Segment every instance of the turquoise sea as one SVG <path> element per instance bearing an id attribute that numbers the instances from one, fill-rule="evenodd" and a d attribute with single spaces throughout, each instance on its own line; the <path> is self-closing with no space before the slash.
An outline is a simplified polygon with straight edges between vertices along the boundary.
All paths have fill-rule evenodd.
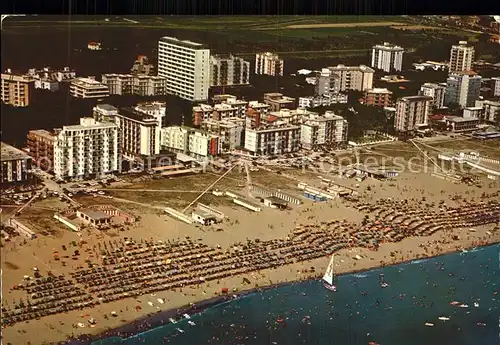
<path id="1" fill-rule="evenodd" d="M 155 328 L 126 339 L 108 338 L 95 342 L 91 345 L 129 345 L 144 344 L 201 345 L 205 344 L 220 345 L 300 345 L 355 345 L 375 342 L 380 345 L 491 345 L 500 344 L 500 244 L 471 250 L 467 253 L 456 253 L 428 259 L 337 277 L 337 293 L 326 290 L 320 281 L 308 281 L 257 292 L 209 308 L 191 318 L 197 325 L 191 326 L 185 320 Z M 389 286 L 383 289 L 379 282 L 382 271 Z M 450 305 L 453 300 L 469 306 Z M 438 320 L 442 316 L 449 317 L 448 321 Z M 427 322 L 432 323 L 433 327 L 423 325 Z"/>

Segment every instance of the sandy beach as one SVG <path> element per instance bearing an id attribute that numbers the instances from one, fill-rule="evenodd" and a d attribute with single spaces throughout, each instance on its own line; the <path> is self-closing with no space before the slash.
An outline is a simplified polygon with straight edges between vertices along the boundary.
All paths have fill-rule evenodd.
<path id="1" fill-rule="evenodd" d="M 26 297 L 26 293 L 12 287 L 23 281 L 23 276 L 31 273 L 35 265 L 45 277 L 48 271 L 68 277 L 76 271 L 82 271 L 89 261 L 98 266 L 102 263 L 96 246 L 101 244 L 134 239 L 138 247 L 145 246 L 147 242 L 161 239 L 164 243 L 190 237 L 193 242 L 228 250 L 237 242 L 258 239 L 262 241 L 288 238 L 296 227 L 318 226 L 332 220 L 342 229 L 343 224 L 360 224 L 366 215 L 375 220 L 373 212 L 366 210 L 362 212 L 354 207 L 352 203 L 337 199 L 323 203 L 306 202 L 302 205 L 287 211 L 265 209 L 260 213 L 253 213 L 221 203 L 216 206 L 229 217 L 229 221 L 221 225 L 222 231 L 185 224 L 140 206 L 141 221 L 122 232 L 103 234 L 96 230 L 85 230 L 78 234 L 68 231 L 27 242 L 20 241 L 8 243 L 2 250 L 3 284 L 2 288 L 4 305 L 8 306 Z M 175 314 L 178 309 L 223 295 L 222 289 L 227 289 L 227 296 L 236 295 L 246 291 L 287 282 L 320 278 L 323 274 L 330 257 L 320 253 L 320 257 L 266 269 L 257 270 L 192 285 L 154 292 L 95 305 L 91 308 L 78 309 L 50 315 L 5 327 L 3 333 L 5 344 L 54 344 L 85 335 L 99 336 L 123 326 L 126 333 L 135 328 L 144 329 L 151 320 L 143 322 L 137 320 L 155 315 L 164 321 L 165 315 L 157 313 L 168 311 L 169 315 Z M 381 243 L 377 250 L 353 247 L 337 250 L 335 271 L 339 274 L 368 269 L 415 259 L 419 259 L 483 245 L 500 242 L 500 234 L 495 223 L 468 228 L 442 229 L 429 236 L 410 236 L 398 242 Z M 426 210 L 437 209 L 438 202 L 445 202 L 450 207 L 458 207 L 463 202 L 455 198 L 461 194 L 463 199 L 487 202 L 496 199 L 480 198 L 482 194 L 496 192 L 494 186 L 482 189 L 449 183 L 429 176 L 409 174 L 401 176 L 395 185 L 367 179 L 360 189 L 360 196 L 367 205 L 383 205 L 381 197 L 395 202 L 404 195 L 409 202 L 409 209 L 416 210 L 422 207 Z M 73 241 L 79 242 L 78 249 L 85 254 L 71 257 L 72 249 L 68 250 L 66 264 L 53 260 L 51 249 L 62 253 L 61 244 L 69 245 Z M 74 284 L 76 290 L 89 291 L 88 281 Z M 296 183 L 288 178 L 281 178 L 291 186 Z M 96 325 L 90 325 L 88 319 L 93 319 Z M 312 242 L 308 245 L 314 249 L 316 245 Z M 98 295 L 94 292 L 90 292 L 94 299 Z M 435 206 L 424 205 L 435 202 Z M 263 179 L 270 179 L 266 174 Z"/>

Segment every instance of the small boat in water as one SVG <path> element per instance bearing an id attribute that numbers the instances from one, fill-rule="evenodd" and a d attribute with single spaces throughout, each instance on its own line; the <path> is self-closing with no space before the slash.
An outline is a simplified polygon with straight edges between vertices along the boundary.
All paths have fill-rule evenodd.
<path id="1" fill-rule="evenodd" d="M 157 299 L 157 300 L 160 304 L 164 304 L 164 301 L 160 298 Z"/>
<path id="2" fill-rule="evenodd" d="M 188 322 L 189 325 L 194 326 L 196 325 L 196 323 L 190 320 Z"/>
<path id="3" fill-rule="evenodd" d="M 457 301 L 453 301 L 449 303 L 451 304 L 449 305 L 457 305 L 461 303 Z"/>
<path id="4" fill-rule="evenodd" d="M 451 319 L 449 317 L 441 316 L 437 318 L 442 321 L 447 321 Z"/>
<path id="5" fill-rule="evenodd" d="M 433 323 L 427 322 L 423 325 L 430 327 L 433 327 L 435 325 Z"/>
<path id="6" fill-rule="evenodd" d="M 178 322 L 173 318 L 169 318 L 169 320 L 172 324 L 176 324 Z"/>
<path id="7" fill-rule="evenodd" d="M 479 303 L 478 302 L 474 302 L 474 307 L 478 308 L 479 307 Z"/>
<path id="8" fill-rule="evenodd" d="M 379 282 L 381 287 L 384 288 L 388 287 L 389 285 L 385 280 L 384 274 L 382 272 L 379 276 Z"/>
<path id="9" fill-rule="evenodd" d="M 182 315 L 187 319 L 191 319 L 190 315 L 186 313 Z"/>
<path id="10" fill-rule="evenodd" d="M 179 328 L 176 328 L 177 331 L 181 333 L 185 333 L 185 331 Z"/>
<path id="11" fill-rule="evenodd" d="M 478 327 L 484 327 L 487 325 L 485 323 L 479 322 L 477 324 Z"/>
<path id="12" fill-rule="evenodd" d="M 466 304 L 460 304 L 459 307 L 462 308 L 468 308 L 468 305 Z"/>
<path id="13" fill-rule="evenodd" d="M 154 307 L 154 304 L 153 303 L 149 301 L 148 304 L 152 307 Z"/>
<path id="14" fill-rule="evenodd" d="M 323 280 L 323 284 L 328 290 L 332 291 L 336 291 L 337 289 L 334 283 L 335 282 L 334 263 L 334 255 L 332 254 L 329 264 L 325 273 L 322 279 Z"/>

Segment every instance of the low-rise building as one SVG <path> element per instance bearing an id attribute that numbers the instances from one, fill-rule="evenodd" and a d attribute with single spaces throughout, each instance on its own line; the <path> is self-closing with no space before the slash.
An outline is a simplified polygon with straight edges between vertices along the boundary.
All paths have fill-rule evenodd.
<path id="1" fill-rule="evenodd" d="M 71 81 L 70 88 L 70 96 L 77 98 L 96 98 L 100 99 L 105 98 L 109 96 L 109 90 L 108 86 L 101 83 L 90 77 L 88 78 L 76 78 Z"/>
<path id="2" fill-rule="evenodd" d="M 25 152 L 7 144 L 1 142 L 0 162 L 1 166 L 1 184 L 22 183 L 31 180 L 32 176 L 31 170 L 32 166 L 32 158 Z"/>
<path id="3" fill-rule="evenodd" d="M 64 126 L 62 129 L 55 129 L 56 138 L 54 146 L 54 172 L 56 177 L 60 179 L 69 178 L 85 178 L 91 176 L 99 176 L 110 173 L 116 172 L 121 170 L 121 158 L 119 150 L 119 142 L 118 127 L 116 124 L 108 122 L 98 122 L 92 118 L 81 118 L 79 125 Z"/>
<path id="4" fill-rule="evenodd" d="M 323 106 L 330 106 L 336 104 L 343 104 L 347 103 L 348 99 L 348 95 L 341 93 L 329 93 L 319 96 L 300 97 L 297 105 L 301 108 L 313 108 Z"/>
<path id="5" fill-rule="evenodd" d="M 32 157 L 34 165 L 47 172 L 53 172 L 54 156 L 54 145 L 56 138 L 54 134 L 48 131 L 44 130 L 30 130 L 27 136 L 27 146 L 29 155 Z"/>
<path id="6" fill-rule="evenodd" d="M 386 88 L 374 88 L 365 91 L 364 99 L 363 100 L 365 105 L 371 106 L 382 107 L 390 107 L 392 104 L 392 97 L 393 93 Z"/>
<path id="7" fill-rule="evenodd" d="M 443 120 L 445 123 L 447 129 L 453 132 L 469 132 L 477 130 L 480 122 L 479 118 L 466 118 L 455 116 L 445 116 Z"/>
<path id="8" fill-rule="evenodd" d="M 24 107 L 29 106 L 31 98 L 31 92 L 34 85 L 34 79 L 30 76 L 12 73 L 9 69 L 7 72 L 1 74 L 1 97 L 3 103 L 11 105 L 15 107 Z"/>
<path id="9" fill-rule="evenodd" d="M 250 108 L 254 110 L 262 113 L 266 113 L 270 111 L 270 107 L 269 104 L 258 102 L 260 101 L 250 101 L 248 104 L 248 108 Z"/>
<path id="10" fill-rule="evenodd" d="M 294 109 L 295 107 L 295 99 L 291 97 L 283 96 L 283 94 L 279 93 L 265 93 L 264 96 L 264 103 L 269 105 L 270 107 L 270 111 L 279 111 L 282 109 Z"/>
<path id="11" fill-rule="evenodd" d="M 212 96 L 212 101 L 214 105 L 222 103 L 225 103 L 230 105 L 235 108 L 236 108 L 236 116 L 242 118 L 244 118 L 248 102 L 244 100 L 240 100 L 235 96 L 227 94 L 220 94 Z"/>
<path id="12" fill-rule="evenodd" d="M 255 74 L 262 75 L 277 76 L 275 75 L 283 76 L 284 64 L 284 60 L 279 58 L 279 56 L 270 52 L 266 52 L 264 53 L 260 53 L 256 54 L 255 67 Z"/>
<path id="13" fill-rule="evenodd" d="M 259 156 L 267 156 L 278 155 L 297 151 L 300 147 L 300 126 L 296 125 L 290 125 L 283 123 L 275 123 L 275 124 L 253 129 L 248 127 L 245 132 L 245 143 L 244 148 L 252 154 Z"/>
<path id="14" fill-rule="evenodd" d="M 337 146 L 343 144 L 347 141 L 348 125 L 347 120 L 340 116 L 336 115 L 331 111 L 327 111 L 323 116 L 316 113 L 311 113 L 307 115 L 303 116 L 301 125 L 300 138 L 301 146 L 306 149 L 311 149 L 323 146 L 335 145 Z"/>

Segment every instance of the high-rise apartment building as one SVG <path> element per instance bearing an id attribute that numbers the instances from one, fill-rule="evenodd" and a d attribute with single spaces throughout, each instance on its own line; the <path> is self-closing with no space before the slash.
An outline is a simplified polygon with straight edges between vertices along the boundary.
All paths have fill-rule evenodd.
<path id="1" fill-rule="evenodd" d="M 500 97 L 500 77 L 493 77 L 491 78 L 492 86 L 492 93 L 493 97 Z"/>
<path id="2" fill-rule="evenodd" d="M 420 95 L 429 96 L 433 98 L 433 101 L 431 102 L 431 106 L 436 109 L 443 108 L 444 106 L 444 100 L 445 96 L 446 86 L 434 83 L 424 83 L 421 87 L 419 93 Z"/>
<path id="3" fill-rule="evenodd" d="M 466 107 L 470 107 L 475 105 L 475 101 L 479 99 L 482 78 L 473 71 L 463 71 L 457 72 L 450 73 L 446 83 L 446 88 L 444 100 L 444 105 L 457 105 L 463 108 Z"/>
<path id="4" fill-rule="evenodd" d="M 256 54 L 255 67 L 255 74 L 264 75 L 276 76 L 277 75 L 283 76 L 284 64 L 284 60 L 279 58 L 279 56 L 270 52 L 266 52 L 264 53 L 260 53 Z"/>
<path id="5" fill-rule="evenodd" d="M 294 152 L 300 149 L 300 125 L 283 124 L 275 123 L 276 124 L 254 128 L 246 128 L 245 135 L 244 148 L 254 155 L 271 156 Z"/>
<path id="6" fill-rule="evenodd" d="M 331 73 L 330 88 L 334 92 L 346 91 L 351 90 L 364 91 L 373 88 L 373 75 L 375 71 L 371 68 L 364 65 L 356 66 L 337 65 L 336 67 L 328 67 Z"/>
<path id="7" fill-rule="evenodd" d="M 385 88 L 374 88 L 365 91 L 364 100 L 364 104 L 369 106 L 384 107 L 390 107 L 392 104 L 392 97 L 393 93 L 389 90 Z"/>
<path id="8" fill-rule="evenodd" d="M 34 79 L 30 76 L 16 74 L 10 73 L 1 73 L 1 97 L 3 103 L 11 105 L 15 107 L 27 107 L 30 103 L 30 96 L 31 90 L 34 84 Z"/>
<path id="9" fill-rule="evenodd" d="M 232 55 L 226 56 L 215 55 L 210 57 L 210 86 L 217 86 L 244 85 L 249 84 L 250 66 L 250 62 L 246 61 L 241 58 Z"/>
<path id="10" fill-rule="evenodd" d="M 410 96 L 406 97 L 403 97 L 397 100 L 396 105 L 396 110 L 394 127 L 397 132 L 401 134 L 412 132 L 417 129 L 417 125 L 427 124 L 428 117 L 430 109 L 430 103 L 432 102 L 433 98 L 429 96 Z"/>
<path id="11" fill-rule="evenodd" d="M 453 45 L 450 52 L 450 57 L 449 70 L 450 72 L 463 71 L 467 71 L 472 70 L 472 64 L 474 59 L 475 51 L 474 46 L 468 46 L 466 41 L 460 41 L 458 45 Z"/>
<path id="12" fill-rule="evenodd" d="M 169 93 L 191 101 L 204 101 L 208 99 L 208 93 L 210 85 L 210 51 L 208 47 L 202 44 L 197 43 L 166 36 L 160 39 L 158 50 L 158 76 L 165 78 L 166 82 L 167 92 Z"/>
<path id="13" fill-rule="evenodd" d="M 300 134 L 300 140 L 302 148 L 311 149 L 325 145 L 338 145 L 347 142 L 348 123 L 343 117 L 336 115 L 331 111 L 327 111 L 323 116 L 315 113 L 311 113 L 303 117 Z"/>
<path id="14" fill-rule="evenodd" d="M 108 122 L 98 122 L 91 118 L 80 118 L 80 125 L 75 125 L 65 126 L 61 129 L 55 129 L 56 138 L 54 146 L 54 173 L 56 177 L 60 179 L 69 178 L 81 178 L 91 176 L 98 176 L 109 173 L 120 171 L 121 159 L 119 151 L 118 125 Z"/>
<path id="15" fill-rule="evenodd" d="M 387 72 L 396 71 L 402 71 L 402 65 L 404 50 L 402 47 L 391 44 L 385 41 L 382 45 L 376 45 L 372 47 L 371 67 Z"/>

